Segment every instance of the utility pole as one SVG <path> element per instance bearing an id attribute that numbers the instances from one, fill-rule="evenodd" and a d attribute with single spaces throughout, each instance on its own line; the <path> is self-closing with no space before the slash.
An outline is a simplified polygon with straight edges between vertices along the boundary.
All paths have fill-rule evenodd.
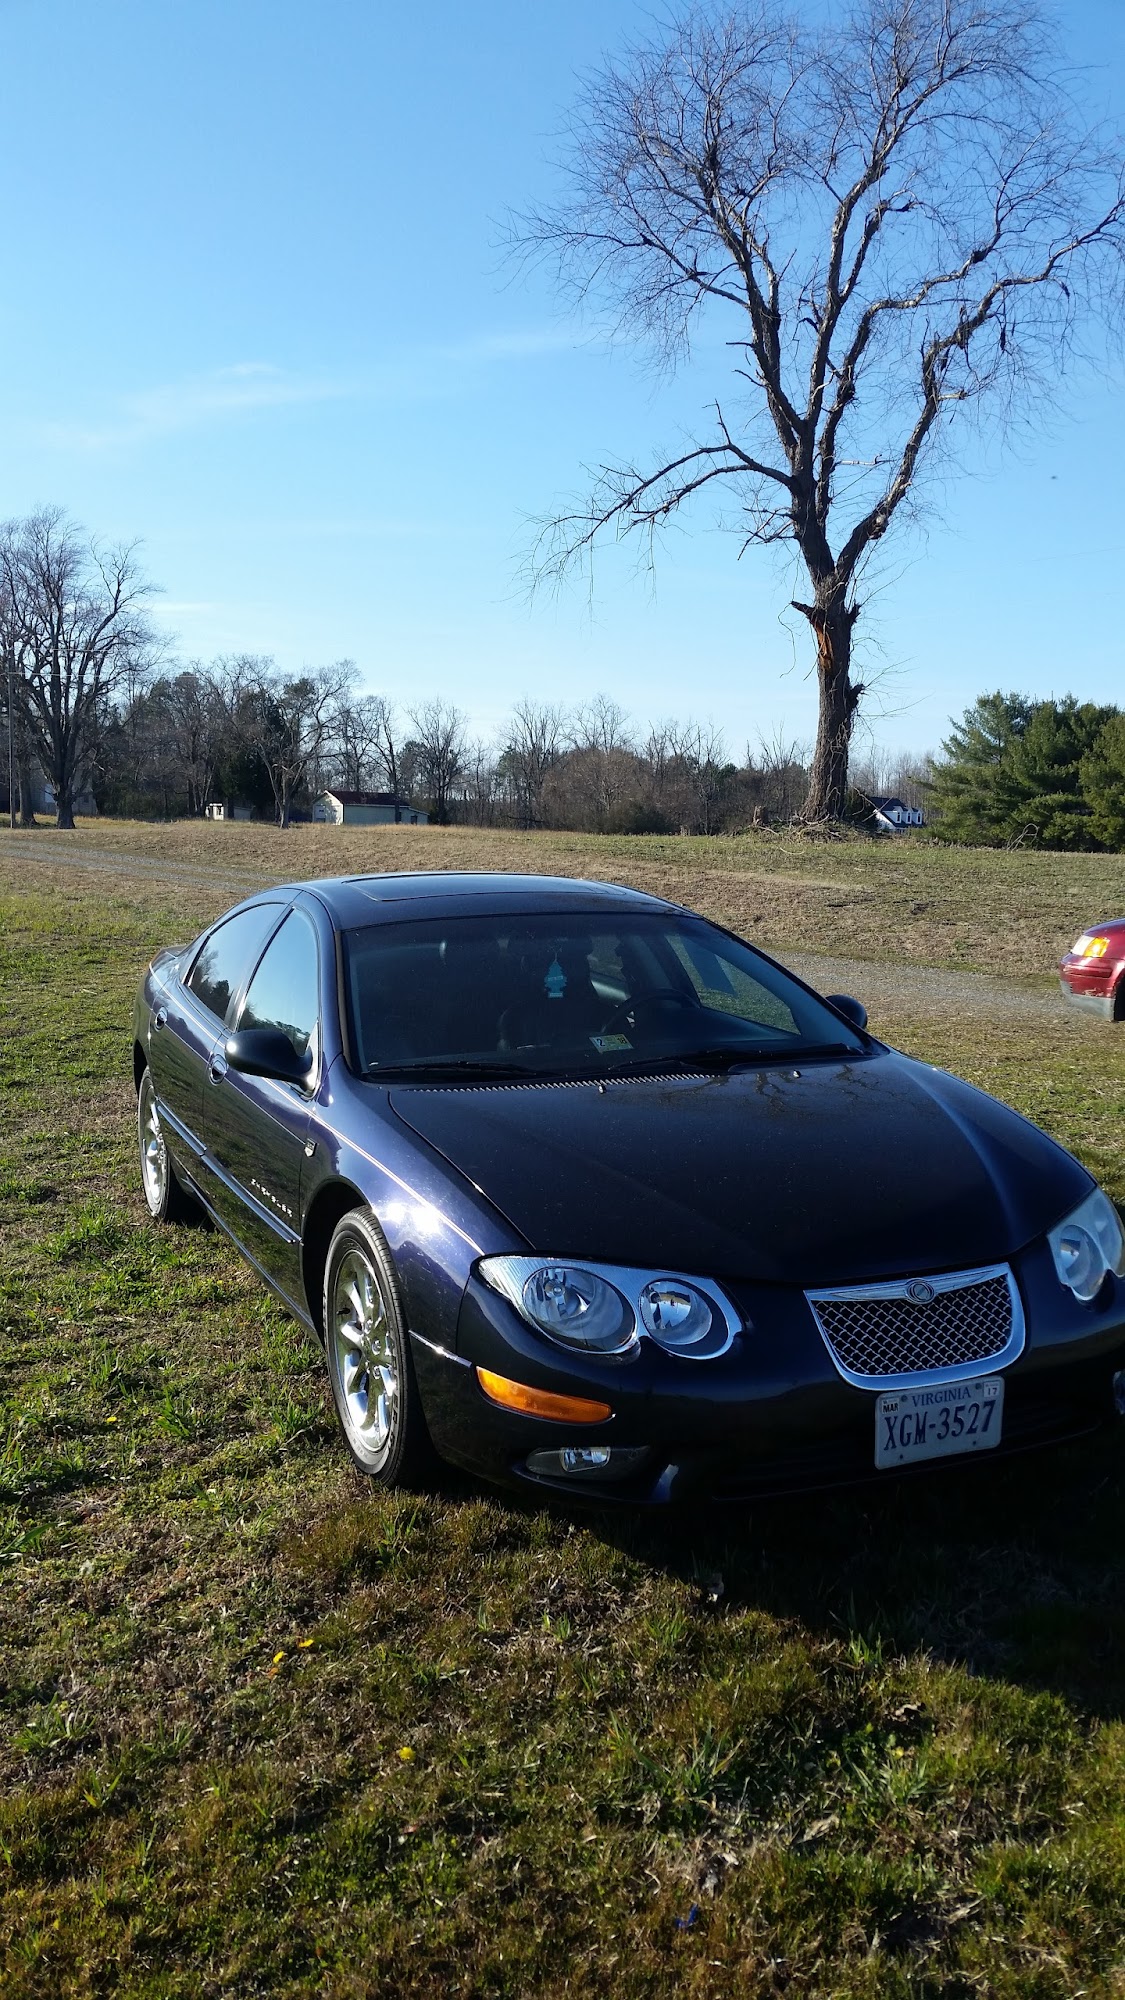
<path id="1" fill-rule="evenodd" d="M 14 772 L 15 766 L 14 738 L 13 687 L 13 663 L 11 649 L 8 649 L 6 664 L 7 686 L 6 693 L 7 705 L 8 761 L 9 810 L 10 829 L 14 831 L 17 825 Z"/>

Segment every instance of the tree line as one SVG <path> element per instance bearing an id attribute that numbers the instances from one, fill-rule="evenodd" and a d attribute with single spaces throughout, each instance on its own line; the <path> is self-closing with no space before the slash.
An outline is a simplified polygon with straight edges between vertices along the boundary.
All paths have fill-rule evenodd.
<path id="1" fill-rule="evenodd" d="M 24 824 L 33 818 L 37 771 L 50 781 L 59 827 L 73 826 L 77 799 L 91 793 L 99 811 L 141 817 L 199 816 L 216 800 L 235 801 L 282 826 L 308 814 L 326 789 L 387 793 L 443 822 L 624 833 L 686 832 L 705 835 L 803 819 L 810 764 L 809 750 L 777 733 L 732 759 L 719 728 L 688 718 L 637 726 L 609 694 L 572 707 L 529 698 L 518 703 L 493 742 L 475 738 L 464 711 L 438 696 L 402 709 L 383 694 L 364 693 L 351 660 L 286 675 L 268 657 L 246 653 L 178 664 L 164 657 L 148 613 L 151 591 L 132 547 L 110 549 L 86 539 L 58 509 L 0 528 L 0 691 L 3 701 L 3 767 Z M 1113 705 L 996 692 L 982 696 L 953 728 L 938 759 L 877 756 L 853 762 L 847 816 L 870 823 L 870 797 L 896 792 L 907 804 L 922 804 L 938 837 L 970 844 L 1125 850 L 1125 713 Z"/>
<path id="2" fill-rule="evenodd" d="M 142 817 L 199 816 L 216 800 L 236 801 L 283 826 L 309 815 L 319 795 L 330 788 L 382 792 L 427 811 L 435 821 L 615 832 L 724 832 L 797 818 L 807 791 L 809 752 L 778 732 L 732 759 L 720 729 L 689 717 L 636 726 L 609 694 L 572 707 L 529 698 L 518 703 L 494 742 L 474 738 L 464 711 L 437 696 L 402 709 L 384 695 L 362 692 L 355 663 L 345 659 L 291 676 L 263 655 L 241 654 L 179 664 L 165 658 L 148 612 L 152 594 L 133 546 L 109 548 L 88 539 L 57 508 L 0 528 L 0 693 L 3 699 L 3 771 L 11 770 L 11 796 L 25 825 L 33 819 L 38 771 L 52 786 L 58 826 L 73 827 L 77 801 L 91 794 L 99 812 Z M 856 772 L 857 781 L 917 797 L 921 766 Z"/>
<path id="3" fill-rule="evenodd" d="M 426 812 L 434 823 L 618 833 L 726 833 L 796 820 L 807 788 L 808 752 L 778 731 L 732 759 L 722 731 L 710 722 L 672 718 L 639 726 L 608 693 L 570 707 L 527 697 L 517 703 L 492 741 L 473 735 L 466 712 L 438 696 L 404 708 L 382 694 L 363 693 L 349 660 L 287 680 L 265 658 L 239 655 L 190 665 L 156 678 L 115 713 L 100 742 L 95 791 L 101 809 L 135 815 L 201 813 L 212 799 L 238 799 L 264 818 L 308 817 L 318 796 L 329 789 L 385 794 Z M 889 785 L 919 801 L 923 761 L 875 759 L 869 772 L 856 767 L 860 786 L 885 776 Z"/>

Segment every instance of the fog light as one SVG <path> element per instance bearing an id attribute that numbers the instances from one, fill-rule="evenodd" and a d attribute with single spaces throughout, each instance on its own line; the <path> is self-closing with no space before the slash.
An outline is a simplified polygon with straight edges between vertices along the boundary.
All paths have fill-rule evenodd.
<path id="1" fill-rule="evenodd" d="M 1112 1382 L 1115 1408 L 1118 1415 L 1125 1416 L 1125 1369 L 1114 1372 Z"/>
<path id="2" fill-rule="evenodd" d="M 530 1474 L 546 1477 L 594 1475 L 623 1478 L 649 1457 L 648 1447 L 613 1447 L 576 1445 L 552 1450 L 539 1450 L 530 1454 L 525 1463 Z"/>
<path id="3" fill-rule="evenodd" d="M 577 1446 L 563 1449 L 559 1454 L 563 1471 L 570 1472 L 602 1468 L 610 1463 L 611 1451 L 609 1447 L 595 1447 Z"/>

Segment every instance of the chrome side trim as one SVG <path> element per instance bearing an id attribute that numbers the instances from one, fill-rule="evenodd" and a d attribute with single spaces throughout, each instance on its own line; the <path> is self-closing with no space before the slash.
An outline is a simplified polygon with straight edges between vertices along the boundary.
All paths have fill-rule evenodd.
<path id="1" fill-rule="evenodd" d="M 856 1387 L 884 1391 L 966 1380 L 999 1372 L 1020 1357 L 1026 1344 L 1026 1326 L 1020 1293 L 1009 1264 L 998 1265 L 922 1278 L 920 1274 L 907 1278 L 864 1285 L 810 1290 L 804 1293 L 832 1363 L 843 1380 Z M 1007 1280 L 1013 1327 L 1004 1348 L 987 1357 L 942 1368 L 874 1375 L 856 1373 L 843 1365 L 817 1309 L 818 1303 L 836 1301 L 860 1303 L 883 1300 L 912 1301 L 911 1287 L 923 1281 L 936 1294 L 962 1290 L 976 1284 L 1000 1278 Z"/>
<path id="2" fill-rule="evenodd" d="M 162 1100 L 157 1100 L 160 1118 L 167 1122 L 174 1134 L 190 1152 L 195 1162 L 202 1166 L 280 1240 L 291 1247 L 301 1244 L 301 1234 L 285 1223 L 280 1214 L 266 1206 L 224 1169 L 181 1121 L 168 1111 Z M 226 1232 L 238 1243 L 246 1256 L 251 1257 L 233 1230 L 225 1226 Z M 260 1271 L 260 1266 L 251 1258 Z"/>
<path id="3" fill-rule="evenodd" d="M 214 1225 L 234 1246 L 273 1295 L 317 1341 L 321 1340 L 320 1334 L 308 1311 L 293 1298 L 263 1266 L 209 1199 L 205 1189 L 193 1179 L 192 1190 Z"/>
<path id="4" fill-rule="evenodd" d="M 162 1123 L 167 1124 L 175 1135 L 188 1149 L 195 1159 L 201 1159 L 205 1148 L 190 1130 L 168 1107 L 161 1097 L 156 1098 L 158 1113 Z"/>
<path id="5" fill-rule="evenodd" d="M 413 1329 L 409 1329 L 411 1340 L 422 1346 L 444 1361 L 448 1361 L 466 1368 L 471 1368 L 473 1364 L 465 1357 L 455 1354 L 438 1343 L 427 1338 Z"/>

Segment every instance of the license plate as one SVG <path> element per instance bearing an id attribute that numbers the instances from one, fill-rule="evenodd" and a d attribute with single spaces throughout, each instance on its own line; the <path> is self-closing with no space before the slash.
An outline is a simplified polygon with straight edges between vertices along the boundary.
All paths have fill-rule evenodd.
<path id="1" fill-rule="evenodd" d="M 875 1465 L 880 1468 L 894 1467 L 940 1457 L 990 1449 L 1000 1443 L 1004 1386 L 1002 1377 L 994 1376 L 884 1393 L 876 1403 Z"/>

